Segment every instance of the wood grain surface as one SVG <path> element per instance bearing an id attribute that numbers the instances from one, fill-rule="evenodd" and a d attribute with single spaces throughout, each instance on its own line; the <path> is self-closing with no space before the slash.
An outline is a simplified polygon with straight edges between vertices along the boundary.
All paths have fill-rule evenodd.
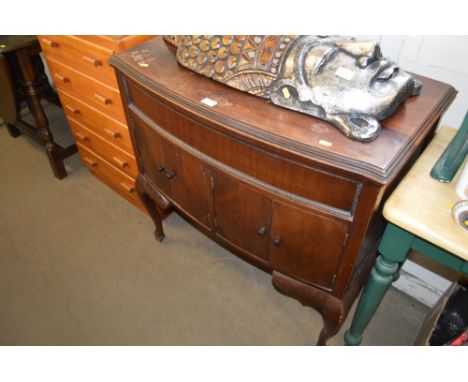
<path id="1" fill-rule="evenodd" d="M 330 124 L 322 120 L 303 114 L 276 106 L 258 97 L 252 96 L 213 81 L 207 81 L 206 77 L 193 72 L 177 64 L 174 48 L 164 42 L 163 38 L 156 38 L 119 53 L 119 59 L 110 58 L 111 64 L 127 71 L 134 79 L 168 98 L 174 99 L 182 107 L 217 122 L 238 136 L 254 139 L 258 142 L 267 141 L 272 145 L 283 147 L 298 157 L 313 157 L 327 166 L 331 163 L 356 174 L 363 175 L 381 184 L 390 182 L 413 152 L 413 147 L 417 146 L 440 116 L 441 112 L 447 108 L 456 95 L 455 89 L 447 84 L 421 76 L 416 76 L 423 84 L 420 96 L 410 98 L 389 118 L 382 122 L 382 133 L 374 142 L 366 143 L 351 141 Z M 201 101 L 206 98 L 215 101 L 215 106 L 209 107 Z M 235 123 L 232 122 L 233 109 L 236 115 Z"/>
<path id="2" fill-rule="evenodd" d="M 455 192 L 455 186 L 464 165 L 462 165 L 451 183 L 442 183 L 430 177 L 430 171 L 456 132 L 456 129 L 445 126 L 440 128 L 433 140 L 393 193 L 385 204 L 383 212 L 386 219 L 392 223 L 422 238 L 463 259 L 468 261 L 468 233 L 458 227 L 452 217 L 452 207 L 460 199 Z"/>

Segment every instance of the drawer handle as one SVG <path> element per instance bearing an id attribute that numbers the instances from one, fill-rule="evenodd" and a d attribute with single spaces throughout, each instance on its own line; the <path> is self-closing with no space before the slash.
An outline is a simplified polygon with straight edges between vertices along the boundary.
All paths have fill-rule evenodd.
<path id="1" fill-rule="evenodd" d="M 112 158 L 114 162 L 118 165 L 123 168 L 128 167 L 128 162 L 119 158 L 114 156 L 113 158 Z"/>
<path id="2" fill-rule="evenodd" d="M 156 170 L 157 168 L 157 171 L 161 172 L 165 170 L 165 167 L 161 165 L 157 165 Z"/>
<path id="3" fill-rule="evenodd" d="M 98 164 L 98 162 L 92 159 L 87 157 L 83 157 L 83 159 L 88 165 L 92 167 L 96 167 Z"/>
<path id="4" fill-rule="evenodd" d="M 106 128 L 104 130 L 106 134 L 107 134 L 113 138 L 115 138 L 116 139 L 121 137 L 120 133 L 116 131 Z"/>
<path id="5" fill-rule="evenodd" d="M 57 73 L 54 74 L 54 75 L 57 79 L 63 83 L 71 82 L 69 78 L 61 75 Z"/>
<path id="6" fill-rule="evenodd" d="M 58 43 L 55 41 L 50 40 L 45 38 L 42 38 L 42 42 L 51 47 L 54 48 L 58 47 Z"/>
<path id="7" fill-rule="evenodd" d="M 273 245 L 278 246 L 280 246 L 282 243 L 282 238 L 278 237 L 274 238 L 272 241 Z"/>
<path id="8" fill-rule="evenodd" d="M 264 236 L 267 234 L 267 229 L 264 227 L 262 227 L 258 230 L 258 234 L 263 237 Z"/>
<path id="9" fill-rule="evenodd" d="M 86 61 L 92 64 L 97 67 L 102 65 L 102 64 L 101 60 L 96 59 L 92 57 L 86 55 L 82 57 L 84 61 Z"/>
<path id="10" fill-rule="evenodd" d="M 69 105 L 65 105 L 65 108 L 69 110 L 69 111 L 75 115 L 81 114 L 80 113 L 79 109 L 76 109 Z"/>
<path id="11" fill-rule="evenodd" d="M 80 132 L 76 132 L 75 135 L 80 139 L 83 141 L 88 142 L 90 140 L 89 137 Z"/>
<path id="12" fill-rule="evenodd" d="M 111 104 L 111 99 L 96 93 L 95 92 L 94 97 L 97 99 L 107 105 L 107 104 Z"/>
<path id="13" fill-rule="evenodd" d="M 174 179 L 176 175 L 174 172 L 168 171 L 166 173 L 166 178 L 170 180 Z"/>
<path id="14" fill-rule="evenodd" d="M 125 182 L 121 182 L 123 183 L 120 183 L 121 187 L 125 189 L 127 192 L 131 193 L 135 191 L 135 187 L 134 186 L 129 184 Z"/>

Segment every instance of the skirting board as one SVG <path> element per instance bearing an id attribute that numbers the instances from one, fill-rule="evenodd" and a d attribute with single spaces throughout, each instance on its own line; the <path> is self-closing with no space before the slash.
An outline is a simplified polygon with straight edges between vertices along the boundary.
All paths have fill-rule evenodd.
<path id="1" fill-rule="evenodd" d="M 424 304 L 430 307 L 434 306 L 437 301 L 450 286 L 452 282 L 407 259 L 402 268 L 400 278 L 392 284 L 395 288 L 412 297 Z"/>

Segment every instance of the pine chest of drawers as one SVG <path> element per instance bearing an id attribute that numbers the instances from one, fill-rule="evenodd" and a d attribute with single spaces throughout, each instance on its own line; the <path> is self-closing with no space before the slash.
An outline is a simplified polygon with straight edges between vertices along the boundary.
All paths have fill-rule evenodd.
<path id="1" fill-rule="evenodd" d="M 394 116 L 384 121 L 381 137 L 371 143 L 352 142 L 324 121 L 274 106 L 262 99 L 242 93 L 189 71 L 177 64 L 174 50 L 161 39 L 153 39 L 112 57 L 110 63 L 115 66 L 138 165 L 137 192 L 155 222 L 157 239 L 164 237 L 160 213 L 171 208 L 182 214 L 210 237 L 239 255 L 272 273 L 273 283 L 278 290 L 318 310 L 324 319 L 324 327 L 317 342 L 324 345 L 327 339 L 337 333 L 369 273 L 383 227 L 380 206 L 432 135 L 439 119 L 457 93 L 451 86 L 418 76 L 423 83 L 422 94 L 407 101 Z M 212 101 L 210 107 L 202 101 L 207 98 Z"/>
<path id="2" fill-rule="evenodd" d="M 126 122 L 120 94 L 114 70 L 107 62 L 112 53 L 120 51 L 150 38 L 150 36 L 56 36 L 39 36 L 40 43 L 45 56 L 70 126 L 76 141 L 83 162 L 95 176 L 138 207 L 143 208 L 135 192 L 135 178 L 137 174 L 137 166 Z"/>

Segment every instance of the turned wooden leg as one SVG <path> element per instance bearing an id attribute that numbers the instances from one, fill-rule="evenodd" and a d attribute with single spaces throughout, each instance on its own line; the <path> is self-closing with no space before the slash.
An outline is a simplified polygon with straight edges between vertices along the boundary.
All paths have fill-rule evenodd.
<path id="1" fill-rule="evenodd" d="M 153 221 L 155 226 L 155 238 L 161 242 L 165 237 L 162 222 L 162 213 L 145 190 L 144 179 L 139 173 L 136 179 L 136 190 L 139 197 L 142 202 L 147 210 Z"/>
<path id="2" fill-rule="evenodd" d="M 345 341 L 346 345 L 359 345 L 362 340 L 362 334 L 376 311 L 385 294 L 393 281 L 398 268 L 398 263 L 387 259 L 382 256 L 379 256 L 376 261 L 369 280 L 364 290 L 359 302 L 350 330 L 345 333 Z"/>
<path id="3" fill-rule="evenodd" d="M 362 334 L 371 320 L 392 282 L 398 277 L 400 266 L 406 258 L 408 253 L 413 239 L 413 235 L 389 223 L 386 229 L 381 243 L 379 247 L 380 256 L 377 259 L 373 268 L 369 279 L 362 293 L 350 328 L 345 334 L 345 345 L 359 345 L 362 340 Z"/>
<path id="4" fill-rule="evenodd" d="M 19 137 L 17 136 L 21 135 L 21 131 L 13 125 L 6 123 L 6 125 L 9 135 L 14 138 Z"/>
<path id="5" fill-rule="evenodd" d="M 398 266 L 398 267 L 393 276 L 393 282 L 397 281 L 399 278 L 401 274 L 401 270 L 403 263 L 399 263 Z"/>
<path id="6" fill-rule="evenodd" d="M 36 127 L 43 144 L 45 147 L 51 167 L 56 178 L 61 179 L 67 175 L 63 161 L 63 159 L 60 155 L 57 146 L 54 141 L 48 125 L 48 120 L 43 110 L 40 100 L 39 92 L 36 83 L 36 74 L 32 64 L 31 59 L 27 50 L 23 49 L 16 52 L 18 60 L 24 80 L 24 84 L 25 92 L 29 109 L 34 118 Z"/>

